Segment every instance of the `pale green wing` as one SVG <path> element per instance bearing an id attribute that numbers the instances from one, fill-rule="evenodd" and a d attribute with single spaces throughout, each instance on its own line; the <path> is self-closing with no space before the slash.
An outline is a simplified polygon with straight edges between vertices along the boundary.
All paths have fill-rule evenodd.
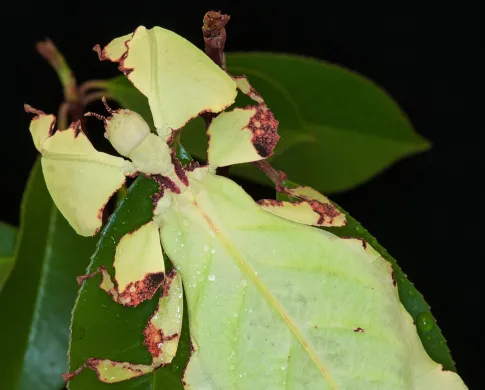
<path id="1" fill-rule="evenodd" d="M 42 169 L 48 189 L 57 207 L 77 233 L 84 236 L 92 236 L 98 231 L 102 223 L 102 214 L 105 206 L 109 199 L 125 183 L 125 175 L 132 173 L 131 163 L 120 158 L 96 151 L 80 128 L 80 122 L 74 123 L 66 130 L 53 132 L 54 116 L 39 113 L 31 122 L 30 130 L 36 147 L 42 154 Z"/>
<path id="2" fill-rule="evenodd" d="M 178 129 L 182 127 L 191 119 L 197 116 L 202 112 L 220 112 L 233 103 L 237 92 L 236 83 L 208 57 L 199 49 L 187 40 L 168 30 L 157 27 L 148 30 L 141 25 L 134 33 L 132 39 L 127 42 L 127 52 L 120 55 L 122 48 L 121 42 L 127 37 L 118 38 L 107 46 L 103 52 L 106 57 L 113 61 L 120 62 L 120 68 L 140 91 L 148 98 L 155 125 L 160 134 L 164 137 L 170 129 Z"/>
<path id="3" fill-rule="evenodd" d="M 221 167 L 236 164 L 260 160 L 268 157 L 272 155 L 274 147 L 280 138 L 277 133 L 278 121 L 276 121 L 271 111 L 264 105 L 250 106 L 243 109 L 237 108 L 231 111 L 222 113 L 213 119 L 207 131 L 209 140 L 208 153 L 208 161 L 210 166 L 215 167 Z"/>
<path id="4" fill-rule="evenodd" d="M 408 390 L 414 387 L 410 342 L 403 334 L 404 321 L 389 265 L 372 250 L 364 250 L 363 243 L 356 240 L 344 240 L 324 231 L 285 220 L 263 210 L 238 186 L 230 180 L 210 174 L 205 176 L 196 170 L 188 175 L 191 181 L 189 189 L 172 199 L 172 205 L 162 215 L 161 237 L 164 249 L 182 275 L 187 298 L 194 352 L 183 378 L 187 389 L 318 390 L 332 389 L 379 390 Z"/>

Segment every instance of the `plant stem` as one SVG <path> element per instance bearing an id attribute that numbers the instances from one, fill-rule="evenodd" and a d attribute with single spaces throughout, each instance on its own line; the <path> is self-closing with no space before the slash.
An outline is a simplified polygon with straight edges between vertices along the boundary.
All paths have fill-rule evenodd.
<path id="1" fill-rule="evenodd" d="M 76 121 L 84 119 L 83 113 L 86 106 L 96 100 L 100 99 L 104 96 L 108 97 L 109 94 L 104 90 L 106 82 L 102 80 L 91 80 L 84 83 L 78 88 L 75 76 L 69 67 L 64 57 L 57 48 L 51 39 L 46 39 L 45 41 L 41 41 L 36 44 L 36 48 L 39 54 L 50 64 L 57 74 L 63 87 L 65 101 L 60 105 L 57 118 L 58 128 L 63 129 L 67 128 L 69 124 L 69 120 Z M 92 92 L 93 88 L 101 91 Z M 86 132 L 84 126 L 82 126 L 84 132 Z"/>
<path id="2" fill-rule="evenodd" d="M 58 50 L 50 38 L 45 40 L 37 42 L 36 47 L 38 52 L 52 67 L 56 72 L 60 80 L 63 87 L 65 100 L 72 102 L 77 102 L 79 99 L 78 92 L 76 84 L 76 80 L 63 55 Z"/>
<path id="3" fill-rule="evenodd" d="M 60 105 L 58 113 L 58 128 L 63 129 L 67 128 L 69 119 L 70 116 L 73 121 L 82 120 L 83 116 L 83 102 L 80 98 L 76 80 L 73 73 L 67 64 L 64 57 L 49 38 L 44 41 L 37 42 L 36 47 L 38 52 L 52 67 L 56 72 L 60 80 L 63 87 L 65 101 Z"/>
<path id="4" fill-rule="evenodd" d="M 59 107 L 58 111 L 57 120 L 57 127 L 60 129 L 66 129 L 68 126 L 68 119 L 69 103 L 65 100 Z"/>

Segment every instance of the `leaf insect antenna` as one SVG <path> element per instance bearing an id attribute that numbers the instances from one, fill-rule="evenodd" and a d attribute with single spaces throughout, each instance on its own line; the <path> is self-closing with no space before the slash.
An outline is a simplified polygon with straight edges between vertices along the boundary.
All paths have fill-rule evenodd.
<path id="1" fill-rule="evenodd" d="M 103 104 L 108 112 L 109 114 L 113 115 L 115 111 L 111 109 L 107 103 L 106 97 L 104 95 L 101 100 L 102 100 Z"/>

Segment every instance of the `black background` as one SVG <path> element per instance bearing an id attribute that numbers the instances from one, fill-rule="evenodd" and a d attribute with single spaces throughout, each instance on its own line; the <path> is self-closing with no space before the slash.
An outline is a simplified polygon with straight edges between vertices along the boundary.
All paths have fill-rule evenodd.
<path id="1" fill-rule="evenodd" d="M 117 75 L 116 66 L 100 62 L 91 50 L 95 43 L 107 44 L 112 38 L 129 33 L 141 24 L 150 27 L 157 25 L 173 30 L 199 46 L 203 45 L 200 28 L 203 14 L 210 9 L 219 9 L 232 17 L 228 27 L 227 50 L 261 50 L 309 55 L 343 65 L 372 79 L 387 90 L 409 116 L 417 131 L 435 145 L 430 151 L 401 161 L 376 178 L 354 190 L 332 197 L 370 230 L 397 260 L 430 304 L 448 341 L 459 371 L 471 390 L 479 387 L 483 354 L 483 326 L 479 318 L 483 313 L 482 275 L 479 271 L 483 259 L 482 208 L 479 184 L 482 180 L 483 125 L 479 118 L 481 97 L 475 98 L 482 84 L 478 74 L 480 15 L 479 2 L 463 1 L 445 5 L 441 2 L 412 3 L 405 1 L 371 4 L 364 2 L 311 2 L 301 1 L 289 3 L 268 1 L 220 2 L 200 1 L 194 4 L 183 1 L 98 1 L 77 2 L 22 1 L 10 5 L 3 26 L 2 73 L 6 103 L 2 117 L 0 166 L 2 170 L 0 219 L 17 225 L 19 204 L 27 176 L 36 156 L 28 130 L 29 116 L 23 112 L 22 104 L 26 102 L 47 112 L 55 113 L 62 98 L 62 92 L 55 74 L 35 52 L 35 42 L 49 36 L 64 54 L 80 81 Z M 252 194 L 259 198 L 262 192 L 258 187 L 251 187 Z"/>

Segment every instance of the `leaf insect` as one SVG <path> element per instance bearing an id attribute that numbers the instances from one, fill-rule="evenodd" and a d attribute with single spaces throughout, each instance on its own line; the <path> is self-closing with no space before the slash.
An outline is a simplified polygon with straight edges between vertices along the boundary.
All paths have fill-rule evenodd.
<path id="1" fill-rule="evenodd" d="M 159 305 L 144 331 L 145 343 L 152 357 L 152 365 L 113 361 L 104 357 L 93 357 L 75 371 L 64 376 L 69 381 L 87 367 L 96 371 L 101 382 L 112 383 L 143 375 L 171 362 L 176 353 L 181 330 L 183 308 L 182 291 L 186 294 L 193 352 L 182 378 L 184 388 L 192 390 L 227 389 L 269 389 L 450 390 L 467 389 L 460 377 L 431 360 L 423 348 L 411 318 L 400 302 L 392 276 L 392 267 L 367 243 L 358 239 L 338 237 L 317 227 L 346 225 L 345 216 L 323 195 L 311 188 L 302 186 L 283 190 L 297 202 L 265 200 L 256 203 L 236 182 L 216 174 L 216 168 L 261 160 L 271 156 L 279 137 L 277 133 L 278 122 L 263 100 L 244 76 L 232 77 L 192 44 L 171 31 L 158 27 L 147 29 L 141 26 L 133 33 L 115 39 L 98 52 L 100 59 L 119 63 L 119 69 L 148 99 L 156 130 L 153 134 L 141 116 L 128 110 L 109 110 L 109 117 L 97 116 L 105 122 L 106 136 L 122 158 L 95 151 L 77 121 L 66 130 L 55 130 L 55 117 L 26 106 L 27 110 L 36 114 L 30 125 L 34 145 L 40 153 L 46 183 L 56 205 L 78 234 L 91 237 L 100 229 L 103 210 L 108 200 L 125 182 L 127 176 L 144 175 L 154 178 L 159 183 L 159 192 L 153 199 L 153 219 L 133 232 L 122 237 L 116 248 L 113 277 L 103 267 L 79 280 L 101 274 L 101 287 L 116 303 L 135 307 L 162 289 Z M 182 167 L 171 145 L 175 132 L 201 113 L 217 113 L 208 126 L 207 165 Z M 256 104 L 243 108 L 227 109 L 234 103 L 238 90 L 252 98 Z M 163 257 L 164 253 L 173 263 L 176 271 L 166 274 Z"/>

